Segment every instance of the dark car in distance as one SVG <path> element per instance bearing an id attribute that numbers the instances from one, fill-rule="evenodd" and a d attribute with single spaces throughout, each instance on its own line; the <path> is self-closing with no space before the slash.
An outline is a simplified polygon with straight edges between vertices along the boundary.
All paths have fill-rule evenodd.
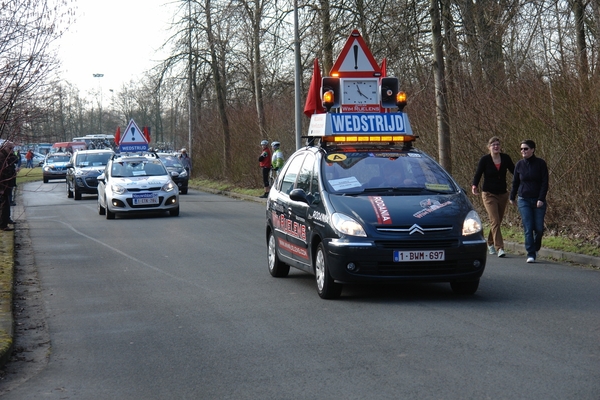
<path id="1" fill-rule="evenodd" d="M 188 189 L 189 175 L 176 154 L 162 153 L 157 153 L 157 157 L 161 160 L 169 172 L 172 179 L 177 185 L 181 194 L 188 194 Z"/>
<path id="2" fill-rule="evenodd" d="M 97 177 L 103 172 L 108 161 L 114 153 L 112 150 L 81 150 L 74 153 L 66 166 L 67 170 L 66 175 L 66 183 L 67 197 L 77 200 L 81 200 L 83 194 L 97 195 L 97 188 L 98 184 Z"/>

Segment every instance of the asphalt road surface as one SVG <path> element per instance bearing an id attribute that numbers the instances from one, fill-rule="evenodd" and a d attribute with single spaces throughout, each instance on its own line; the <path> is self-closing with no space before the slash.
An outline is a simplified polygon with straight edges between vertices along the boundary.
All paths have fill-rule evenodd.
<path id="1" fill-rule="evenodd" d="M 600 399 L 600 271 L 552 262 L 525 263 L 523 256 L 490 257 L 478 292 L 473 297 L 454 296 L 448 284 L 345 287 L 340 300 L 328 301 L 318 298 L 313 277 L 292 269 L 289 278 L 272 279 L 266 266 L 265 205 L 191 190 L 182 200 L 180 217 L 161 215 L 127 217 L 109 221 L 97 214 L 95 196 L 76 201 L 67 198 L 64 181 L 46 184 L 31 183 L 21 186 L 24 214 L 20 215 L 18 255 L 28 254 L 39 279 L 39 291 L 17 296 L 21 299 L 38 298 L 43 321 L 21 335 L 32 335 L 46 355 L 27 363 L 38 367 L 16 369 L 0 385 L 3 399 L 595 399 Z"/>

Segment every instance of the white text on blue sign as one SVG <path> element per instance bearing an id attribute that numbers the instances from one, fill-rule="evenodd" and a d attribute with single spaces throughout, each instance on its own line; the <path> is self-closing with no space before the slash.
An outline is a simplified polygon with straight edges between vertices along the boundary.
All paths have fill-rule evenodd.
<path id="1" fill-rule="evenodd" d="M 405 133 L 405 128 L 404 117 L 402 113 L 390 113 L 386 114 L 331 114 L 332 129 L 332 133 L 336 134 L 347 133 Z"/>
<path id="2" fill-rule="evenodd" d="M 148 146 L 145 142 L 144 144 L 123 144 L 119 147 L 121 152 L 131 152 L 146 151 L 148 150 Z"/>

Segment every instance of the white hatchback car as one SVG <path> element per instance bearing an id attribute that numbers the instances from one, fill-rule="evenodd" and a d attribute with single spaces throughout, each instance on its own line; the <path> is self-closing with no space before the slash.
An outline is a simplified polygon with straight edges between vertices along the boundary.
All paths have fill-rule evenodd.
<path id="1" fill-rule="evenodd" d="M 117 213 L 168 211 L 173 216 L 179 216 L 179 190 L 161 161 L 153 156 L 127 156 L 114 155 L 107 164 L 104 172 L 98 176 L 98 215 L 106 215 L 106 219 L 114 219 Z"/>

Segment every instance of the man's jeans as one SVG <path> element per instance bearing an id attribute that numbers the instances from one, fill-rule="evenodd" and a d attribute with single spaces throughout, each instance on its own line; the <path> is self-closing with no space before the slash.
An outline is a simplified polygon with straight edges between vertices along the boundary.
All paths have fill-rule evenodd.
<path id="1" fill-rule="evenodd" d="M 546 210 L 546 203 L 540 208 L 537 207 L 538 198 L 526 198 L 518 197 L 518 207 L 522 218 L 522 222 L 524 230 L 525 242 L 525 248 L 527 252 L 527 257 L 531 257 L 536 258 L 536 253 L 541 247 L 544 225 L 544 221 Z"/>

